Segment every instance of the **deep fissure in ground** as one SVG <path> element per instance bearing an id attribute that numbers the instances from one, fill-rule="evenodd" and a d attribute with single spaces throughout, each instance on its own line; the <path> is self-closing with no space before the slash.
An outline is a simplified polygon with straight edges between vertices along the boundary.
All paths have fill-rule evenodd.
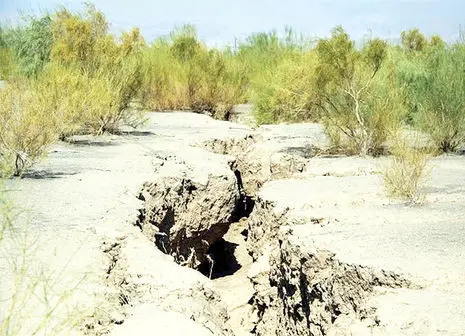
<path id="1" fill-rule="evenodd" d="M 199 271 L 206 276 L 215 279 L 226 276 L 232 275 L 242 267 L 238 262 L 235 256 L 235 251 L 238 246 L 237 243 L 230 242 L 222 238 L 210 246 L 207 253 L 211 258 L 205 262 L 199 267 Z M 231 219 L 230 228 L 236 223 L 242 221 L 246 221 L 252 212 L 255 204 L 255 200 L 252 196 L 245 194 L 241 172 L 236 168 L 234 172 L 239 190 L 240 194 L 241 195 Z M 246 239 L 248 233 L 246 228 L 241 233 Z"/>
<path id="2" fill-rule="evenodd" d="M 239 244 L 231 242 L 221 238 L 209 246 L 206 254 L 207 258 L 201 264 L 194 268 L 207 277 L 214 279 L 233 274 L 241 268 L 241 266 L 236 259 L 234 253 Z M 229 228 L 237 223 L 245 221 L 250 215 L 254 209 L 255 201 L 254 197 L 246 194 L 241 173 L 238 169 L 232 169 L 235 176 L 240 197 L 237 202 L 229 222 Z M 174 209 L 168 207 L 165 214 L 158 227 L 158 231 L 154 232 L 154 244 L 162 253 L 176 255 L 175 251 L 170 248 L 170 227 L 173 225 L 175 216 Z M 135 225 L 142 229 L 143 224 L 146 220 L 147 214 L 146 208 L 139 208 L 139 214 Z M 143 193 L 139 193 L 138 199 L 144 202 L 146 201 Z M 247 230 L 245 224 L 241 234 L 247 237 Z M 175 261 L 185 266 L 191 266 L 193 265 L 183 263 L 176 259 Z"/>

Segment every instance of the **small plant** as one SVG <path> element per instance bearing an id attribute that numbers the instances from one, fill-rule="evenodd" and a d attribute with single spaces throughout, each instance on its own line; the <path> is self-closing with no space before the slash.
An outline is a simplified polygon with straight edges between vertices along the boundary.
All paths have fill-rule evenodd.
<path id="1" fill-rule="evenodd" d="M 392 157 L 391 161 L 383 171 L 383 178 L 385 187 L 387 192 L 391 197 L 405 200 L 412 204 L 421 202 L 424 197 L 422 187 L 426 177 L 428 169 L 428 162 L 431 151 L 414 144 L 408 144 L 407 139 L 397 139 L 392 146 Z"/>
<path id="2" fill-rule="evenodd" d="M 82 279 L 73 280 L 71 284 L 63 283 L 63 269 L 57 272 L 49 269 L 37 256 L 38 241 L 36 235 L 32 235 L 27 223 L 22 221 L 17 208 L 7 197 L 4 180 L 0 178 L 0 266 L 2 270 L 2 288 L 0 292 L 0 335 L 5 336 L 36 335 L 59 335 L 68 334 L 77 329 L 78 324 L 87 312 L 70 304 L 69 298 L 75 294 L 78 287 L 81 283 Z"/>
<path id="3" fill-rule="evenodd" d="M 425 49 L 427 45 L 427 41 L 424 35 L 420 32 L 418 28 L 415 28 L 408 31 L 403 31 L 401 34 L 401 43 L 405 50 L 412 51 L 420 52 L 424 50 Z"/>

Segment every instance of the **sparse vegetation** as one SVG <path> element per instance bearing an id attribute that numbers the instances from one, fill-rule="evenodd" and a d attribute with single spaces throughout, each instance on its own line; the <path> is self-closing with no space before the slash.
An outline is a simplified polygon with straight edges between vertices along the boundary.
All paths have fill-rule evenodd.
<path id="1" fill-rule="evenodd" d="M 64 139 L 68 136 L 77 133 L 93 133 L 98 134 L 117 131 L 122 121 L 132 125 L 139 125 L 144 119 L 143 113 L 130 106 L 140 89 L 141 81 L 141 54 L 145 43 L 138 29 L 123 33 L 118 40 L 108 33 L 108 25 L 103 14 L 89 4 L 84 15 L 74 14 L 64 8 L 51 15 L 47 14 L 40 18 L 28 18 L 25 26 L 14 28 L 2 28 L 0 36 L 0 58 L 7 67 L 2 67 L 1 76 L 9 81 L 0 94 L 0 158 L 2 166 L 13 167 L 15 174 L 19 175 L 45 154 L 48 146 L 59 138 Z"/>
<path id="2" fill-rule="evenodd" d="M 14 27 L 1 26 L 0 33 L 0 77 L 9 79 L 9 88 L 1 95 L 2 127 L 2 162 L 18 161 L 15 169 L 17 174 L 46 152 L 46 147 L 58 137 L 62 139 L 77 133 L 94 133 L 117 132 L 122 122 L 136 126 L 144 121 L 143 112 L 133 106 L 154 110 L 191 109 L 196 112 L 207 113 L 218 119 L 228 119 L 234 104 L 250 101 L 254 106 L 254 113 L 258 123 L 314 121 L 323 123 L 334 144 L 349 154 L 378 155 L 383 153 L 387 141 L 404 123 L 428 133 L 443 152 L 454 151 L 463 143 L 465 136 L 462 95 L 465 88 L 460 68 L 464 47 L 462 42 L 450 47 L 437 35 L 427 38 L 416 28 L 401 33 L 401 45 L 393 46 L 378 38 L 367 41 L 359 48 L 342 27 L 336 27 L 330 38 L 320 39 L 313 43 L 288 27 L 282 36 L 276 32 L 253 34 L 234 49 L 209 48 L 199 39 L 193 26 L 187 25 L 176 29 L 167 37 L 160 37 L 148 46 L 137 28 L 116 37 L 110 34 L 105 16 L 89 3 L 84 13 L 73 13 L 65 8 L 37 17 L 26 17 L 22 26 Z M 22 126 L 27 136 L 13 130 L 13 118 L 27 121 Z M 13 99 L 13 90 L 19 86 L 30 96 L 22 93 Z M 39 108 L 28 102 L 34 99 L 45 102 Z M 41 136 L 34 136 L 33 128 L 45 130 Z"/>
<path id="3" fill-rule="evenodd" d="M 98 134 L 117 131 L 120 122 L 126 119 L 134 119 L 134 109 L 129 109 L 129 104 L 137 94 L 141 85 L 140 76 L 140 56 L 141 50 L 145 43 L 138 29 L 134 29 L 130 32 L 122 34 L 119 43 L 108 32 L 108 25 L 103 14 L 89 4 L 86 16 L 82 17 L 63 9 L 56 13 L 53 25 L 53 34 L 54 42 L 51 54 L 52 63 L 75 72 L 78 77 L 82 77 L 85 81 L 85 87 L 90 93 L 82 92 L 82 99 L 88 103 L 82 105 L 80 114 L 86 116 L 82 122 L 85 127 Z"/>
<path id="4" fill-rule="evenodd" d="M 392 154 L 391 162 L 384 168 L 383 175 L 384 185 L 389 196 L 407 201 L 412 204 L 421 202 L 424 198 L 423 185 L 427 176 L 428 170 L 428 162 L 432 152 L 427 148 L 421 147 L 418 142 L 409 143 L 405 138 L 397 137 L 391 148 Z"/>
<path id="5" fill-rule="evenodd" d="M 62 272 L 53 272 L 45 267 L 36 257 L 36 249 L 35 238 L 29 232 L 27 223 L 20 222 L 24 219 L 19 219 L 18 211 L 7 197 L 3 179 L 0 179 L 0 249 L 2 273 L 2 290 L 0 294 L 0 299 L 3 308 L 0 312 L 0 335 L 5 336 L 34 335 L 56 335 L 67 334 L 72 331 L 85 313 L 77 309 L 63 313 L 65 307 L 70 296 L 74 295 L 76 290 L 80 283 L 81 279 L 76 279 L 75 283 L 59 287 Z"/>
<path id="6" fill-rule="evenodd" d="M 0 25 L 0 178 L 35 176 L 24 172 L 46 155 L 49 147 L 59 140 L 65 141 L 74 135 L 116 133 L 124 126 L 138 126 L 146 120 L 143 110 L 189 110 L 227 121 L 235 104 L 252 102 L 254 115 L 258 124 L 298 122 L 317 122 L 323 125 L 337 150 L 349 155 L 374 156 L 392 153 L 382 176 L 388 196 L 414 204 L 423 200 L 429 160 L 433 151 L 415 145 L 399 136 L 405 126 L 422 134 L 434 143 L 434 153 L 455 152 L 465 144 L 465 41 L 448 44 L 438 35 L 427 37 L 415 28 L 402 33 L 397 46 L 378 37 L 356 43 L 342 27 L 335 27 L 330 37 L 310 41 L 287 28 L 283 37 L 276 32 L 254 34 L 233 48 L 211 48 L 199 38 L 194 27 L 189 25 L 174 29 L 169 36 L 146 42 L 138 28 L 114 35 L 103 13 L 89 3 L 81 14 L 64 8 L 36 17 L 27 17 L 18 27 Z M 30 258 L 31 250 L 27 239 L 16 235 L 14 217 L 0 187 L 0 246 L 11 259 L 11 281 L 8 285 L 9 296 L 0 298 L 7 309 L 0 312 L 0 335 L 23 335 L 40 333 L 58 334 L 79 320 L 74 314 L 65 315 L 62 324 L 49 326 L 58 308 L 74 292 L 75 286 L 61 293 L 52 291 L 58 280 L 44 275 Z M 280 146 L 280 151 L 256 162 L 268 160 L 270 176 L 282 176 L 279 165 L 288 164 L 295 171 L 303 172 L 307 157 L 318 154 L 319 149 Z M 34 300 L 43 300 L 45 308 L 34 323 L 26 325 L 25 309 Z M 98 170 L 98 175 L 88 175 L 88 181 L 99 181 L 107 164 L 94 159 L 92 170 Z M 240 142 L 241 148 L 253 143 L 255 149 L 263 149 L 257 135 L 249 135 Z M 108 322 L 121 324 L 126 316 L 111 315 L 99 307 Z M 175 257 L 179 264 L 195 268 L 197 263 L 193 253 L 185 260 Z M 130 303 L 123 292 L 113 291 L 115 305 Z M 146 155 L 164 140 L 148 146 L 146 141 L 140 141 Z M 367 178 L 362 170 L 349 183 L 357 183 Z M 107 274 L 113 269 L 120 252 L 115 250 Z M 125 187 L 115 195 L 128 194 L 132 186 Z M 273 130 L 273 142 L 281 144 L 281 134 L 275 135 Z M 93 322 L 98 334 L 100 321 L 97 316 Z M 128 160 L 137 161 L 139 150 Z M 85 197 L 81 182 L 78 196 Z M 290 129 L 285 132 L 301 133 L 301 129 Z M 240 195 L 236 193 L 227 199 L 237 200 Z M 125 143 L 126 154 L 134 148 Z M 126 163 L 117 170 L 134 167 Z M 337 175 L 328 171 L 317 175 Z M 69 173 L 56 171 L 56 177 Z M 299 160 L 294 160 L 293 153 L 299 153 Z M 118 217 L 127 210 L 121 207 Z M 71 181 L 81 181 L 81 175 Z M 126 176 L 118 172 L 118 179 Z M 246 153 L 255 156 L 255 150 Z"/>

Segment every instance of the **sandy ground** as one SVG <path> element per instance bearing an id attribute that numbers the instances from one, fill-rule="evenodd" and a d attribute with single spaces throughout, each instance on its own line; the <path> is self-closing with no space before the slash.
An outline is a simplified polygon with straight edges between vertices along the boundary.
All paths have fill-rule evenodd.
<path id="1" fill-rule="evenodd" d="M 12 315 L 19 334 L 27 334 L 42 323 L 44 313 L 52 310 L 58 301 L 59 315 L 68 316 L 70 311 L 79 317 L 91 311 L 102 302 L 103 285 L 109 261 L 101 251 L 102 240 L 123 235 L 135 220 L 140 204 L 136 197 L 143 183 L 150 179 L 156 154 L 185 150 L 190 145 L 213 137 L 242 135 L 249 131 L 247 127 L 214 120 L 202 115 L 180 112 L 176 113 L 151 113 L 146 127 L 133 131 L 129 130 L 121 136 L 86 137 L 76 137 L 72 143 L 59 143 L 53 146 L 47 158 L 21 179 L 8 181 L 6 194 L 13 204 L 17 214 L 14 233 L 2 242 L 0 249 L 0 266 L 2 274 L 2 285 L 0 291 L 0 318 Z M 35 288 L 20 290 L 34 294 L 18 300 L 17 309 L 12 309 L 10 305 L 14 285 L 20 282 Z M 27 268 L 22 280 L 14 282 L 18 276 L 12 265 L 16 262 L 20 262 L 21 252 L 28 245 Z M 45 331 L 57 330 L 58 325 L 70 325 L 69 321 L 55 320 L 40 328 Z M 37 281 L 39 277 L 47 293 L 38 289 Z"/>
<path id="2" fill-rule="evenodd" d="M 290 208 L 287 217 L 292 227 L 291 241 L 296 245 L 335 252 L 335 258 L 345 263 L 372 267 L 379 270 L 385 270 L 404 275 L 421 289 L 380 289 L 372 299 L 370 304 L 377 309 L 384 335 L 465 335 L 465 221 L 464 217 L 465 197 L 465 156 L 441 156 L 431 161 L 431 172 L 424 189 L 426 196 L 422 204 L 410 205 L 387 198 L 379 172 L 386 160 L 351 158 L 313 158 L 307 170 L 299 178 L 268 182 L 260 192 L 262 199 L 276 203 L 277 209 Z"/>
<path id="3" fill-rule="evenodd" d="M 251 131 L 248 127 L 227 122 L 215 121 L 203 115 L 180 113 L 150 113 L 147 125 L 138 131 L 128 131 L 120 136 L 78 137 L 71 143 L 59 143 L 52 148 L 49 156 L 22 179 L 7 181 L 7 194 L 13 204 L 15 214 L 14 229 L 0 245 L 0 271 L 3 277 L 0 292 L 0 320 L 11 313 L 14 320 L 10 329 L 21 335 L 31 334 L 36 327 L 49 334 L 53 331 L 63 335 L 63 326 L 79 335 L 81 330 L 69 322 L 70 316 L 78 318 L 98 308 L 104 298 L 104 284 L 110 262 L 101 247 L 102 242 L 126 234 L 135 221 L 140 204 L 136 197 L 143 183 L 151 179 L 157 159 L 162 154 L 190 151 L 188 146 L 211 139 L 243 137 Z M 422 205 L 410 206 L 386 198 L 379 173 L 386 160 L 320 157 L 311 159 L 305 171 L 290 179 L 268 182 L 260 192 L 260 198 L 276 203 L 276 209 L 290 209 L 287 216 L 293 222 L 291 239 L 295 244 L 332 251 L 343 262 L 403 273 L 422 289 L 379 289 L 370 302 L 377 310 L 385 335 L 465 335 L 465 218 L 465 156 L 443 156 L 432 161 L 432 172 L 425 188 L 426 198 Z M 250 308 L 247 303 L 254 292 L 247 277 L 251 262 L 245 247 L 242 233 L 245 223 L 232 225 L 224 240 L 237 246 L 233 254 L 240 267 L 232 274 L 217 278 L 213 282 L 229 310 L 230 324 L 236 335 L 250 335 Z M 21 283 L 20 292 L 31 295 L 12 297 L 14 286 Z M 44 313 L 52 310 L 55 318 L 42 325 Z M 291 126 L 287 132 L 298 133 L 307 132 L 304 128 Z M 274 132 L 279 128 L 263 128 L 263 137 Z M 167 314 L 166 320 L 176 321 L 176 314 Z M 15 271 L 14 265 L 28 265 Z M 11 306 L 12 298 L 17 306 Z"/>

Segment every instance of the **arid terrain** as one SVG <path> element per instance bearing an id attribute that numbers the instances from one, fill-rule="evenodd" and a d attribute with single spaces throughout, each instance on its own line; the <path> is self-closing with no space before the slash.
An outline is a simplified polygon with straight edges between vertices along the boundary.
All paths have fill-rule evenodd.
<path id="1" fill-rule="evenodd" d="M 14 205 L 18 225 L 2 245 L 2 312 L 11 309 L 11 290 L 17 282 L 11 264 L 23 256 L 22 246 L 28 245 L 26 279 L 41 279 L 31 283 L 30 295 L 16 300 L 22 334 L 28 335 L 42 322 L 43 314 L 54 308 L 45 331 L 61 334 L 122 335 L 367 335 L 465 335 L 465 269 L 464 254 L 465 158 L 459 155 L 440 156 L 432 160 L 423 202 L 412 206 L 386 197 L 380 173 L 388 159 L 322 155 L 329 142 L 319 124 L 261 126 L 256 129 L 237 123 L 213 120 L 204 115 L 184 112 L 151 113 L 145 128 L 112 136 L 83 136 L 55 145 L 47 158 L 20 179 L 10 180 L 6 187 Z"/>
<path id="2" fill-rule="evenodd" d="M 262 1 L 84 1 L 17 0 L 0 5 L 0 336 L 130 336 L 134 335 L 295 336 L 389 336 L 440 335 L 465 336 L 465 37 L 460 25 L 463 4 L 441 1 Z"/>

